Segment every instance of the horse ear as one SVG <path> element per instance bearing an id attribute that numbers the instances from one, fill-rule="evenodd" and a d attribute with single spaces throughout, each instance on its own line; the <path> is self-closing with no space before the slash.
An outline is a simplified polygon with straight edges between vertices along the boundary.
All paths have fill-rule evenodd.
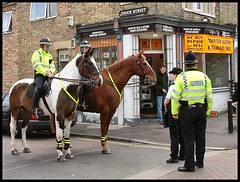
<path id="1" fill-rule="evenodd" d="M 92 51 L 88 54 L 91 56 L 93 55 L 94 48 L 90 48 L 91 50 Z"/>
<path id="2" fill-rule="evenodd" d="M 145 50 L 142 50 L 141 52 L 136 55 L 138 56 L 136 57 L 141 58 Z"/>
<path id="3" fill-rule="evenodd" d="M 84 58 L 87 58 L 88 57 L 91 50 L 91 48 L 89 48 L 87 52 L 84 54 Z"/>

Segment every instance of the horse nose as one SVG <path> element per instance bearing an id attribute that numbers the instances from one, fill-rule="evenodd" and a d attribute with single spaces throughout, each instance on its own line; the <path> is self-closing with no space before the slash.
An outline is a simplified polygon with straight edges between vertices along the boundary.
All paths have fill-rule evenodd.
<path id="1" fill-rule="evenodd" d="M 102 75 L 100 75 L 97 80 L 96 86 L 97 85 L 98 87 L 102 86 L 103 82 L 103 80 Z"/>

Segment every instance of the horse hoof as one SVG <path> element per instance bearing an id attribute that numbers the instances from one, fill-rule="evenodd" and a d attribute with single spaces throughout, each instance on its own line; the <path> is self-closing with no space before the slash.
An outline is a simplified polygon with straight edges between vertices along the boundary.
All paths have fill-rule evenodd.
<path id="1" fill-rule="evenodd" d="M 68 153 L 65 155 L 67 159 L 73 159 L 75 157 L 71 154 Z"/>
<path id="2" fill-rule="evenodd" d="M 62 155 L 63 156 L 58 157 L 58 162 L 64 162 L 68 160 Z"/>
<path id="3" fill-rule="evenodd" d="M 31 153 L 31 150 L 28 148 L 24 148 L 23 153 Z"/>
<path id="4" fill-rule="evenodd" d="M 12 153 L 12 155 L 19 155 L 19 153 L 17 149 L 11 151 Z"/>
<path id="5" fill-rule="evenodd" d="M 111 154 L 111 151 L 106 149 L 107 150 L 103 150 L 102 153 L 103 154 Z"/>

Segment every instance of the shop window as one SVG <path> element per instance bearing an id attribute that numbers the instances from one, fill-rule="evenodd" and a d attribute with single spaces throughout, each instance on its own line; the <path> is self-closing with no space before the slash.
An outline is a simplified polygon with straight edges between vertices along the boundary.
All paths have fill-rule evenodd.
<path id="1" fill-rule="evenodd" d="M 9 12 L 3 12 L 2 15 L 2 33 L 11 32 L 12 32 L 12 11 L 7 11 Z"/>
<path id="2" fill-rule="evenodd" d="M 59 71 L 60 71 L 68 64 L 69 60 L 69 52 L 66 48 L 65 50 L 60 50 L 58 51 L 59 55 Z"/>
<path id="3" fill-rule="evenodd" d="M 56 16 L 56 3 L 53 3 L 40 2 L 36 3 L 31 3 L 30 16 L 30 20 L 37 20 L 43 18 L 57 17 Z"/>
<path id="4" fill-rule="evenodd" d="M 106 67 L 116 62 L 117 62 L 117 39 L 115 38 L 104 38 L 102 39 L 98 39 L 88 40 L 91 45 L 92 48 L 94 48 L 94 53 L 93 55 L 97 64 L 99 70 Z"/>
<path id="5" fill-rule="evenodd" d="M 229 70 L 228 59 L 228 55 L 226 54 L 206 54 L 205 58 L 206 60 L 206 73 L 210 79 L 212 84 L 212 87 L 225 87 L 229 86 L 228 82 L 229 78 Z"/>

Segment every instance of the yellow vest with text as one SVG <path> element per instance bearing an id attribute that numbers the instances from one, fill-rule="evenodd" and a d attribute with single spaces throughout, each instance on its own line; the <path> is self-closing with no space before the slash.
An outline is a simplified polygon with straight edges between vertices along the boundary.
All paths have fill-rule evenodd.
<path id="1" fill-rule="evenodd" d="M 188 101 L 188 105 L 191 105 L 196 103 L 200 103 L 204 104 L 205 102 L 205 97 L 207 101 L 207 109 L 206 114 L 209 115 L 211 111 L 213 103 L 213 98 L 211 82 L 207 75 L 197 70 L 188 70 L 184 72 L 183 72 L 177 76 L 177 77 L 171 99 L 172 113 L 174 115 L 179 114 L 179 109 L 181 105 L 180 105 L 179 101 Z"/>
<path id="2" fill-rule="evenodd" d="M 35 51 L 32 56 L 32 65 L 34 70 L 36 70 L 36 73 L 34 74 L 43 74 L 41 75 L 46 76 L 46 71 L 48 70 L 54 73 L 56 70 L 53 59 L 50 53 L 45 52 L 41 47 L 40 49 Z"/>

